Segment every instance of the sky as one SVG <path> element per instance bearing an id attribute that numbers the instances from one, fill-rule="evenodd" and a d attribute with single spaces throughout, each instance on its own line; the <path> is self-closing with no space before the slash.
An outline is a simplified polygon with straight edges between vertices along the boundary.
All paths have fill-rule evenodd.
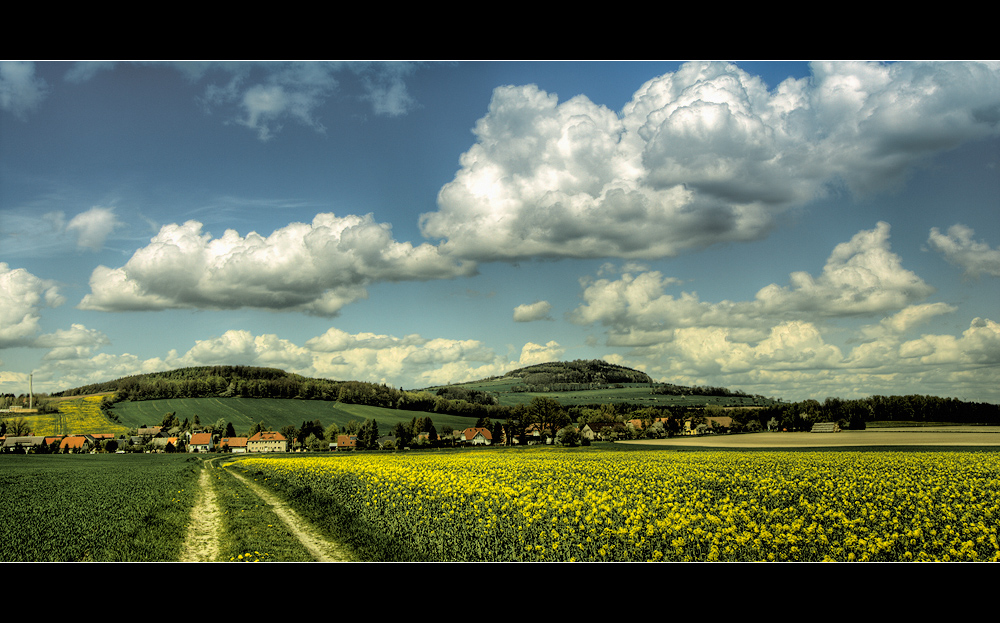
<path id="1" fill-rule="evenodd" d="M 35 392 L 53 392 L 139 373 L 220 364 L 276 367 L 311 377 L 376 382 L 409 389 L 480 379 L 541 362 L 597 358 L 646 371 L 657 382 L 721 387 L 790 400 L 922 394 L 996 403 L 1000 401 L 1000 68 L 997 62 L 567 62 L 0 62 L 0 393 L 26 394 L 30 374 Z"/>

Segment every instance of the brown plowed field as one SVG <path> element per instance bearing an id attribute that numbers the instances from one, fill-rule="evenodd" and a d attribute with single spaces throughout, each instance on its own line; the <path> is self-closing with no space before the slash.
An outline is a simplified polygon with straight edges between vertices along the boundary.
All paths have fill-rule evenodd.
<path id="1" fill-rule="evenodd" d="M 747 434 L 689 436 L 658 440 L 640 440 L 617 443 L 632 443 L 670 447 L 767 448 L 853 447 L 882 446 L 1000 446 L 1000 427 L 979 427 L 955 426 L 951 427 L 906 428 L 884 428 L 861 431 L 843 431 L 835 433 L 783 432 L 767 432 Z"/>

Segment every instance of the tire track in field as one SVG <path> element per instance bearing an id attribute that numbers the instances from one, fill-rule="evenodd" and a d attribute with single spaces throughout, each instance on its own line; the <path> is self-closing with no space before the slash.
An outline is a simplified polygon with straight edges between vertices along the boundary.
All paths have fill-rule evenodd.
<path id="1" fill-rule="evenodd" d="M 185 543 L 184 549 L 180 557 L 180 562 L 210 562 L 217 561 L 219 556 L 219 536 L 221 525 L 221 512 L 216 500 L 215 491 L 210 475 L 210 470 L 203 466 L 199 482 L 198 500 L 192 510 L 192 519 Z"/>
<path id="2" fill-rule="evenodd" d="M 299 541 L 313 556 L 318 562 L 347 562 L 349 558 L 338 545 L 328 541 L 317 533 L 308 523 L 303 520 L 281 500 L 234 470 L 228 472 L 238 479 L 266 503 Z"/>

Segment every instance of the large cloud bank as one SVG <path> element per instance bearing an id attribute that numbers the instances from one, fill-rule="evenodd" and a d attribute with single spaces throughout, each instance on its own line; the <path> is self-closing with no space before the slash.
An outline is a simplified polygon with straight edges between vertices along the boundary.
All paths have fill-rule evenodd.
<path id="1" fill-rule="evenodd" d="M 721 242 L 756 239 L 766 234 L 779 212 L 823 196 L 832 185 L 845 185 L 857 194 L 875 191 L 898 182 L 924 158 L 974 138 L 995 135 L 1000 127 L 1000 75 L 996 64 L 935 62 L 931 63 L 817 63 L 810 79 L 788 79 L 772 90 L 759 79 L 727 63 L 693 63 L 643 84 L 619 115 L 581 95 L 563 102 L 534 86 L 496 88 L 488 112 L 475 126 L 476 144 L 461 157 L 461 170 L 439 193 L 438 211 L 421 215 L 424 236 L 445 241 L 444 250 L 478 261 L 552 257 L 659 258 Z"/>
<path id="2" fill-rule="evenodd" d="M 449 278 L 471 274 L 475 267 L 468 262 L 454 261 L 441 255 L 437 248 L 428 244 L 414 245 L 393 240 L 390 226 L 374 222 L 371 215 L 338 217 L 332 214 L 318 214 L 311 223 L 293 223 L 265 237 L 253 232 L 243 236 L 230 229 L 217 239 L 202 231 L 203 225 L 196 221 L 163 226 L 147 246 L 137 250 L 128 262 L 118 269 L 100 266 L 93 271 L 90 282 L 92 292 L 80 302 L 80 309 L 114 311 L 182 308 L 234 309 L 244 307 L 300 311 L 316 315 L 333 316 L 345 305 L 368 296 L 365 286 L 374 282 Z"/>
<path id="3" fill-rule="evenodd" d="M 942 302 L 924 302 L 934 290 L 901 262 L 889 245 L 889 226 L 883 222 L 834 248 L 819 276 L 800 271 L 791 273 L 787 285 L 770 284 L 760 289 L 751 301 L 703 301 L 696 292 L 668 293 L 682 282 L 656 271 L 624 272 L 617 278 L 583 279 L 582 304 L 568 315 L 572 322 L 606 327 L 608 346 L 625 350 L 617 361 L 640 368 L 655 377 L 683 384 L 718 384 L 764 394 L 816 396 L 818 392 L 829 391 L 829 395 L 862 396 L 877 393 L 936 393 L 948 396 L 982 392 L 1000 364 L 1000 325 L 990 319 L 974 318 L 961 336 L 913 332 L 938 316 L 954 313 L 959 308 Z M 843 334 L 842 323 L 873 317 L 879 321 L 850 330 L 849 351 L 830 339 Z"/>

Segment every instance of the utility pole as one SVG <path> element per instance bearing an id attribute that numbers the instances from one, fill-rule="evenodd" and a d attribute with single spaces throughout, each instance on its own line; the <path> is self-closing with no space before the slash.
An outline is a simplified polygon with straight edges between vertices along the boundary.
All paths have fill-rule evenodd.
<path id="1" fill-rule="evenodd" d="M 29 409 L 33 409 L 33 373 L 29 373 Z"/>

